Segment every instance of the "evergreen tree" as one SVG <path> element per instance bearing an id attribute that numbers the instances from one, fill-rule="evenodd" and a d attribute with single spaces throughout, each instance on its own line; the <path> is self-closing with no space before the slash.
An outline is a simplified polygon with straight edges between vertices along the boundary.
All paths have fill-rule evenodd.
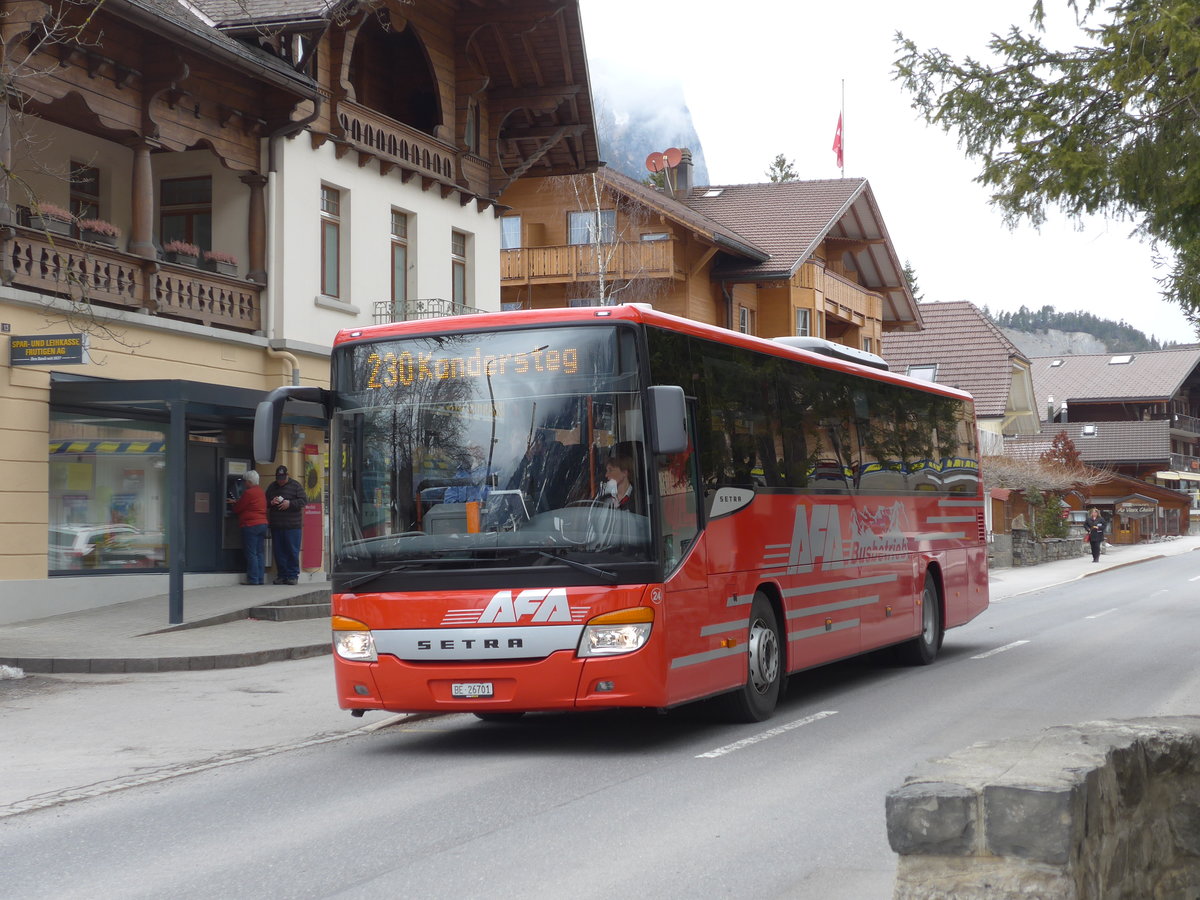
<path id="1" fill-rule="evenodd" d="M 1058 206 L 1072 218 L 1095 214 L 1132 219 L 1141 233 L 1172 251 L 1171 269 L 1163 280 L 1165 297 L 1179 304 L 1193 322 L 1200 321 L 1200 216 L 1195 215 L 1196 197 L 1200 195 L 1200 168 L 1186 163 L 1200 152 L 1200 58 L 1200 0 L 1066 0 L 1085 28 L 1079 45 L 1061 50 L 1044 45 L 1043 0 L 1035 0 L 1029 33 L 1013 25 L 1004 35 L 993 35 L 988 46 L 995 61 L 955 60 L 941 49 L 919 49 L 913 41 L 899 34 L 896 74 L 927 121 L 957 133 L 967 155 L 981 163 L 979 178 L 1011 225 L 1026 220 L 1037 226 L 1045 222 L 1047 206 Z"/>

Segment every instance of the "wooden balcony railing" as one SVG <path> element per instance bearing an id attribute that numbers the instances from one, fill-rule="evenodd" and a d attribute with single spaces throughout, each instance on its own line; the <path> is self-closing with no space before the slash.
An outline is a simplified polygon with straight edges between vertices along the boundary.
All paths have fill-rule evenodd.
<path id="1" fill-rule="evenodd" d="M 685 276 L 683 266 L 675 260 L 675 240 L 619 242 L 595 245 L 588 244 L 514 249 L 501 251 L 501 284 L 566 283 L 597 280 L 602 264 L 607 278 L 627 280 L 641 278 L 672 278 L 682 280 Z"/>
<path id="2" fill-rule="evenodd" d="M 337 120 L 344 138 L 356 150 L 430 179 L 448 187 L 462 186 L 477 195 L 486 196 L 489 190 L 490 167 L 487 161 L 473 154 L 461 152 L 453 146 L 369 108 L 350 101 L 342 100 L 337 103 Z"/>
<path id="3" fill-rule="evenodd" d="M 12 284 L 32 291 L 99 305 L 132 309 L 215 327 L 250 332 L 261 330 L 261 285 L 189 266 L 149 260 L 100 245 L 58 236 L 51 240 L 44 232 L 16 226 L 3 241 L 0 268 L 12 267 Z"/>

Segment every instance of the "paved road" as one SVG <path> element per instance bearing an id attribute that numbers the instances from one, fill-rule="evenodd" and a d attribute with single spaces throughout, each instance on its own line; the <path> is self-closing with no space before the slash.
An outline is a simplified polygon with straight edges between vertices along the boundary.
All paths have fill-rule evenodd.
<path id="1" fill-rule="evenodd" d="M 487 725 L 467 716 L 437 717 L 355 734 L 362 722 L 333 710 L 326 660 L 309 660 L 221 672 L 85 677 L 78 683 L 50 679 L 0 686 L 0 754 L 30 761 L 39 746 L 40 762 L 4 771 L 0 813 L 98 793 L 96 800 L 7 817 L 0 829 L 0 857 L 21 861 L 7 875 L 24 896 L 96 895 L 175 896 L 394 896 L 399 883 L 414 896 L 607 896 L 627 890 L 659 896 L 776 896 L 867 899 L 888 896 L 895 865 L 883 832 L 882 797 L 922 760 L 980 740 L 1088 718 L 1191 712 L 1198 708 L 1193 620 L 1200 620 L 1197 556 L 1182 556 L 1077 579 L 1063 567 L 1063 587 L 998 591 L 994 608 L 970 626 L 949 633 L 944 659 L 929 669 L 905 670 L 860 661 L 801 675 L 775 720 L 762 726 L 716 726 L 694 711 L 662 717 L 641 713 L 533 717 L 512 727 Z M 36 722 L 39 729 L 13 741 L 10 725 Z M 113 790 L 119 786 L 159 781 L 151 790 Z M 66 787 L 56 792 L 38 778 L 48 773 Z M 56 852 L 87 874 L 73 876 Z M 366 728 L 390 721 L 380 713 Z M 10 789 L 9 771 L 24 780 Z"/>

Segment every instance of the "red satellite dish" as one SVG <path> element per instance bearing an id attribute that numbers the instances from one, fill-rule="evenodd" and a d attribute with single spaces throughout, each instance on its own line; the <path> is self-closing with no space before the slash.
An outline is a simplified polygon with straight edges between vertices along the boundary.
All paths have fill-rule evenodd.
<path id="1" fill-rule="evenodd" d="M 678 166 L 682 159 L 682 154 L 680 149 L 672 147 L 663 152 L 663 156 L 665 157 L 667 166 L 673 168 Z"/>
<path id="2" fill-rule="evenodd" d="M 665 154 L 660 152 L 653 152 L 645 159 L 645 165 L 648 170 L 653 173 L 657 173 L 661 171 L 669 165 Z"/>

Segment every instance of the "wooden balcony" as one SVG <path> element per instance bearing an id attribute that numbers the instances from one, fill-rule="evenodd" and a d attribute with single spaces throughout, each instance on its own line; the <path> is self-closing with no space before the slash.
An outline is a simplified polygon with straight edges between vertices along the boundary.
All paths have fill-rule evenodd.
<path id="1" fill-rule="evenodd" d="M 416 174 L 424 178 L 427 189 L 436 183 L 448 192 L 460 187 L 478 196 L 488 196 L 490 184 L 490 167 L 487 161 L 473 154 L 461 151 L 449 144 L 369 108 L 347 100 L 337 102 L 336 118 L 347 147 L 358 151 L 360 166 L 377 157 L 385 170 L 396 166 L 410 175 Z"/>
<path id="2" fill-rule="evenodd" d="M 97 305 L 143 311 L 150 314 L 241 332 L 261 331 L 261 285 L 197 268 L 144 259 L 115 249 L 62 236 L 49 237 L 45 232 L 23 227 L 13 227 L 0 244 L 0 270 L 12 268 L 11 284 L 20 288 Z"/>
<path id="3" fill-rule="evenodd" d="M 620 242 L 596 245 L 588 244 L 514 249 L 501 251 L 501 285 L 567 283 L 596 281 L 603 263 L 606 278 L 624 280 L 643 278 L 681 280 L 685 278 L 684 268 L 675 261 L 675 240 Z"/>
<path id="4" fill-rule="evenodd" d="M 861 328 L 869 319 L 880 320 L 882 315 L 882 301 L 879 295 L 868 291 L 853 282 L 827 271 L 824 278 L 824 312 Z"/>

